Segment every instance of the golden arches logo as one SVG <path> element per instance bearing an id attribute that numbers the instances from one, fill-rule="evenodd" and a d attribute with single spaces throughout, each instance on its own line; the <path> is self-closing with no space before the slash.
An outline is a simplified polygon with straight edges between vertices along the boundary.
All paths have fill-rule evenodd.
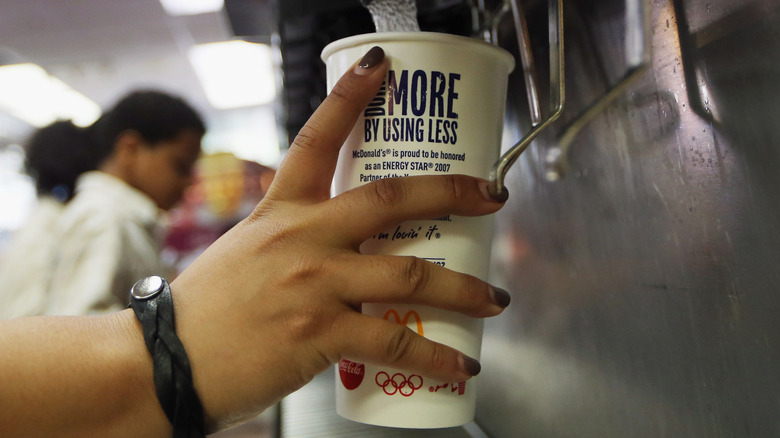
<path id="1" fill-rule="evenodd" d="M 383 319 L 388 320 L 392 316 L 396 323 L 404 325 L 408 325 L 410 318 L 413 316 L 416 322 L 417 333 L 422 336 L 424 336 L 424 333 L 422 321 L 419 315 L 416 311 L 412 310 L 408 311 L 404 316 L 402 320 L 399 313 L 394 309 L 390 309 L 384 314 Z"/>

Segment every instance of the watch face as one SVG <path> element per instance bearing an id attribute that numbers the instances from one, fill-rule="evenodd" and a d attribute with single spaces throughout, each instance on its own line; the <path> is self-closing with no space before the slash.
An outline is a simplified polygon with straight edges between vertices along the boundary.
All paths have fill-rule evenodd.
<path id="1" fill-rule="evenodd" d="M 149 299 L 157 295 L 163 290 L 164 284 L 162 277 L 156 276 L 151 276 L 140 280 L 131 288 L 131 297 L 136 299 L 143 300 Z"/>

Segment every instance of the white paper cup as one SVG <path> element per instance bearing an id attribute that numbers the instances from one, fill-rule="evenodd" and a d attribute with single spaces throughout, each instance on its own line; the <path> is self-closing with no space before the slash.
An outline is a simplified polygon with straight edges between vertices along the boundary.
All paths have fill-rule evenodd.
<path id="1" fill-rule="evenodd" d="M 322 57 L 327 67 L 328 89 L 373 46 L 382 46 L 390 63 L 390 71 L 384 85 L 363 113 L 341 150 L 333 186 L 335 195 L 380 178 L 430 174 L 465 174 L 487 179 L 491 166 L 499 158 L 508 76 L 514 66 L 514 58 L 504 50 L 475 39 L 437 33 L 415 32 L 411 33 L 379 33 L 354 36 L 331 43 L 323 50 Z M 409 428 L 439 428 L 459 426 L 474 420 L 477 378 L 464 382 L 443 382 L 386 367 L 344 359 L 337 366 L 337 412 L 347 419 L 375 425 Z M 487 279 L 493 224 L 492 216 L 473 218 L 447 216 L 436 219 L 404 222 L 376 235 L 361 246 L 361 252 L 369 254 L 414 255 L 450 269 Z M 408 326 L 427 338 L 453 347 L 474 358 L 479 358 L 482 338 L 482 320 L 424 306 L 372 304 L 365 303 L 362 312 Z"/>

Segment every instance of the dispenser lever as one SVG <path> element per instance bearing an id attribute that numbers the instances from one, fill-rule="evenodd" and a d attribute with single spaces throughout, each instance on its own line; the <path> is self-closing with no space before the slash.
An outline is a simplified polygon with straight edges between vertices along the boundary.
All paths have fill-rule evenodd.
<path id="1" fill-rule="evenodd" d="M 550 181 L 555 181 L 561 178 L 569 169 L 568 153 L 573 140 L 582 129 L 628 89 L 642 74 L 650 64 L 650 29 L 647 11 L 646 0 L 626 0 L 625 5 L 626 34 L 625 43 L 625 58 L 627 69 L 619 81 L 570 123 L 558 140 L 557 145 L 548 150 L 545 158 L 546 166 L 546 178 Z"/>
<path id="2" fill-rule="evenodd" d="M 530 48 L 530 43 L 524 18 L 517 0 L 511 0 L 514 19 L 518 39 L 531 112 L 532 127 L 528 133 L 499 158 L 490 171 L 490 182 L 488 187 L 491 194 L 498 197 L 503 196 L 505 176 L 508 170 L 536 137 L 545 129 L 558 119 L 563 109 L 565 98 L 564 58 L 564 30 L 562 0 L 548 0 L 548 20 L 550 71 L 550 89 L 551 113 L 546 119 L 541 120 L 536 87 L 534 66 Z"/>

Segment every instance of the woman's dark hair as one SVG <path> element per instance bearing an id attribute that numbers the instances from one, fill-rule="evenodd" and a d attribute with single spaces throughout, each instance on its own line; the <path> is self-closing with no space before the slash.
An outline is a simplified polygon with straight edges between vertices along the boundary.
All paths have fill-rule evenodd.
<path id="1" fill-rule="evenodd" d="M 63 202 L 68 201 L 73 195 L 75 182 L 79 175 L 87 171 L 97 168 L 98 163 L 91 152 L 89 129 L 75 126 L 71 121 L 58 121 L 36 131 L 28 140 L 25 149 L 25 170 L 35 180 L 36 190 L 39 195 L 51 195 Z"/>
<path id="2" fill-rule="evenodd" d="M 36 131 L 27 142 L 26 149 L 25 170 L 35 179 L 38 195 L 49 194 L 66 203 L 73 195 L 76 179 L 84 172 L 96 169 L 113 153 L 116 140 L 123 131 L 134 130 L 153 148 L 160 142 L 173 139 L 187 129 L 203 134 L 206 126 L 195 110 L 180 98 L 157 91 L 136 91 L 126 96 L 88 128 L 79 128 L 69 121 L 58 121 Z"/>
<path id="3" fill-rule="evenodd" d="M 98 163 L 102 163 L 113 152 L 115 141 L 121 133 L 130 130 L 137 132 L 151 147 L 155 147 L 159 142 L 173 139 L 186 130 L 193 130 L 201 134 L 205 132 L 205 126 L 201 118 L 195 110 L 182 99 L 159 91 L 136 91 L 124 97 L 109 111 L 104 114 L 93 126 L 94 145 L 96 148 L 94 152 Z"/>

